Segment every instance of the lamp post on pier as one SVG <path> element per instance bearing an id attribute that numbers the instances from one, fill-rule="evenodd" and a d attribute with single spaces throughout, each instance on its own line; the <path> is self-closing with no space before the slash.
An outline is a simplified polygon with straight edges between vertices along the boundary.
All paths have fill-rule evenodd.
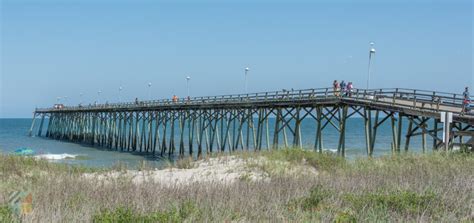
<path id="1" fill-rule="evenodd" d="M 370 42 L 369 56 L 368 71 L 367 78 L 367 82 L 366 89 L 368 90 L 370 86 L 370 80 L 371 68 L 371 64 L 372 54 L 376 55 L 375 54 L 376 51 L 374 47 L 374 42 Z"/>
<path id="2" fill-rule="evenodd" d="M 79 106 L 80 104 L 81 106 L 83 102 L 82 99 L 83 94 L 81 91 L 80 96 Z"/>
<path id="3" fill-rule="evenodd" d="M 120 86 L 119 85 L 118 92 L 119 90 L 118 97 L 119 102 L 121 102 L 121 91 L 124 89 L 122 88 L 124 87 Z"/>
<path id="4" fill-rule="evenodd" d="M 152 84 L 150 81 L 148 84 L 148 99 L 151 100 L 151 88 Z"/>
<path id="5" fill-rule="evenodd" d="M 191 78 L 192 77 L 188 76 L 186 78 L 186 83 L 187 95 L 188 99 L 190 97 L 189 82 Z"/>
<path id="6" fill-rule="evenodd" d="M 103 92 L 100 90 L 96 93 L 98 93 L 98 97 L 96 102 L 97 102 L 98 105 L 100 101 L 100 94 Z"/>
<path id="7" fill-rule="evenodd" d="M 247 76 L 249 69 L 247 66 L 245 69 L 245 93 L 247 94 L 248 93 L 247 88 Z"/>

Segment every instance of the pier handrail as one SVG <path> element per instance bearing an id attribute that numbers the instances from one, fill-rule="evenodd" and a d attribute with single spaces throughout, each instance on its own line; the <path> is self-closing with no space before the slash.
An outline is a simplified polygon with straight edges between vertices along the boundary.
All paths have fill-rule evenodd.
<path id="1" fill-rule="evenodd" d="M 174 101 L 170 99 L 149 100 L 132 102 L 115 103 L 111 103 L 83 106 L 66 106 L 62 108 L 37 108 L 36 112 L 78 111 L 85 110 L 118 109 L 143 108 L 165 106 L 190 106 L 216 104 L 243 104 L 277 102 L 292 102 L 322 100 L 337 100 L 341 99 L 350 100 L 356 100 L 360 102 L 384 104 L 403 107 L 409 107 L 415 109 L 426 109 L 432 111 L 454 110 L 455 113 L 461 113 L 459 109 L 462 108 L 464 97 L 460 94 L 413 89 L 401 88 L 368 89 L 354 89 L 349 93 L 345 94 L 344 92 L 336 91 L 332 88 L 313 88 L 315 89 L 289 90 L 274 91 L 242 94 L 235 94 L 211 96 L 204 96 L 188 98 L 184 98 Z"/>
<path id="2" fill-rule="evenodd" d="M 313 89 L 295 90 L 263 92 L 255 93 L 227 95 L 193 97 L 188 99 L 182 98 L 175 102 L 170 99 L 149 100 L 134 102 L 111 103 L 82 106 L 66 106 L 60 109 L 50 108 L 38 108 L 37 111 L 48 110 L 77 110 L 89 108 L 120 108 L 139 107 L 148 106 L 171 105 L 183 104 L 187 105 L 194 104 L 212 103 L 225 102 L 252 102 L 264 100 L 265 101 L 271 101 L 276 99 L 281 100 L 286 100 L 307 99 L 308 96 L 330 96 L 334 94 L 333 90 L 328 91 L 327 88 L 321 88 L 317 89 Z"/>

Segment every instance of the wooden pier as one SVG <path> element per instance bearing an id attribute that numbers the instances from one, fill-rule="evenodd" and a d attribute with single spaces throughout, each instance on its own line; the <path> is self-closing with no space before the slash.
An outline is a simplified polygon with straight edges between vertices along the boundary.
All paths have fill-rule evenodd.
<path id="1" fill-rule="evenodd" d="M 409 149 L 411 138 L 415 136 L 422 136 L 422 150 L 431 149 L 451 149 L 455 144 L 472 146 L 474 135 L 474 114 L 463 114 L 462 109 L 463 95 L 408 89 L 387 89 L 367 90 L 355 89 L 349 94 L 334 91 L 330 88 L 313 89 L 204 97 L 198 97 L 174 101 L 169 99 L 88 106 L 65 107 L 60 109 L 50 108 L 35 109 L 30 135 L 45 136 L 49 138 L 93 145 L 119 151 L 139 152 L 164 156 L 204 155 L 214 152 L 245 150 L 278 149 L 284 147 L 309 147 L 303 144 L 301 125 L 303 121 L 313 123 L 315 131 L 312 141 L 311 147 L 320 152 L 324 150 L 323 130 L 333 127 L 339 134 L 337 153 L 344 157 L 346 150 L 346 135 L 354 131 L 364 131 L 367 155 L 372 156 L 375 148 L 378 128 L 385 122 L 389 122 L 392 130 L 391 145 L 392 152 L 405 151 Z M 350 129 L 345 124 L 350 117 L 360 117 L 365 121 L 364 129 Z M 451 124 L 441 123 L 441 112 L 453 113 Z M 34 124 L 38 118 L 39 126 Z"/>

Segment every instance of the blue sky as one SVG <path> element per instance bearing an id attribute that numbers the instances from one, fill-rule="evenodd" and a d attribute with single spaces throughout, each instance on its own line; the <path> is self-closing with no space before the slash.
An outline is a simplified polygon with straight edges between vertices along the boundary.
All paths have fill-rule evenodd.
<path id="1" fill-rule="evenodd" d="M 473 87 L 473 29 L 472 16 L 473 6 L 470 0 L 438 1 L 321 1 L 203 1 L 165 1 L 45 0 L 41 1 L 3 0 L 1 4 L 1 42 L 0 117 L 31 117 L 34 108 L 50 106 L 56 102 L 56 98 L 67 96 L 66 104 L 77 104 L 81 100 L 79 94 L 83 93 L 82 102 L 91 103 L 98 99 L 97 91 L 102 90 L 99 100 L 113 102 L 118 100 L 118 88 L 123 85 L 122 100 L 148 99 L 147 83 L 152 82 L 151 93 L 153 98 L 168 98 L 175 94 L 182 97 L 186 95 L 186 75 L 191 76 L 190 89 L 193 96 L 240 93 L 244 91 L 244 67 L 250 67 L 248 91 L 252 92 L 293 88 L 298 89 L 330 86 L 333 79 L 352 80 L 356 87 L 365 88 L 369 42 L 374 40 L 377 51 L 373 64 L 372 86 L 376 88 L 416 88 L 460 93 L 465 85 Z"/>

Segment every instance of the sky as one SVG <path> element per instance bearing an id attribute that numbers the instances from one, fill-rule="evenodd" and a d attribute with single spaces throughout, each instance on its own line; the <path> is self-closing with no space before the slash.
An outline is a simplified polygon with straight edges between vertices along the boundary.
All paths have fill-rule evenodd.
<path id="1" fill-rule="evenodd" d="M 432 1 L 419 0 L 379 1 L 344 1 L 340 0 L 312 1 L 246 1 L 216 1 L 72 0 L 0 0 L 0 118 L 12 118 L 31 117 L 35 107 L 49 107 L 58 102 L 73 105 L 80 103 L 109 102 L 169 98 L 174 94 L 186 97 L 186 76 L 190 76 L 189 88 L 191 96 L 203 96 L 244 93 L 245 68 L 249 66 L 247 91 L 252 92 L 329 87 L 334 79 L 352 81 L 355 88 L 366 88 L 369 42 L 374 41 L 376 53 L 372 61 L 371 88 L 413 88 L 458 93 L 466 86 L 473 87 L 473 3 L 469 0 Z"/>

